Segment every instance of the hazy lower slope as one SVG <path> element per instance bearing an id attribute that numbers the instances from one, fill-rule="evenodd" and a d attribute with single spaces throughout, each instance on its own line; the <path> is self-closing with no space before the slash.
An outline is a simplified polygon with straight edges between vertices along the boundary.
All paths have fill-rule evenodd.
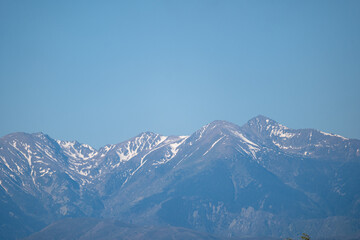
<path id="1" fill-rule="evenodd" d="M 156 239 L 161 240 L 166 240 L 170 239 L 177 240 L 220 240 L 220 239 L 209 234 L 197 232 L 189 229 L 174 227 L 141 227 L 123 223 L 119 221 L 111 220 L 101 220 L 86 218 L 78 218 L 76 219 L 65 219 L 52 224 L 41 231 L 32 235 L 24 240 L 70 240 L 68 239 L 77 240 L 112 240 L 116 239 L 129 240 Z"/>

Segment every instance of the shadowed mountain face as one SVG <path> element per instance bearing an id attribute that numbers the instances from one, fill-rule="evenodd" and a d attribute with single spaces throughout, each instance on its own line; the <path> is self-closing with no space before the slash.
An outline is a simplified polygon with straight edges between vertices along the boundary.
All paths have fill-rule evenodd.
<path id="1" fill-rule="evenodd" d="M 360 233 L 360 141 L 310 129 L 293 130 L 263 116 L 257 116 L 241 127 L 225 121 L 215 121 L 201 128 L 190 136 L 163 136 L 149 132 L 143 133 L 127 141 L 96 150 L 90 146 L 76 142 L 54 140 L 42 133 L 33 134 L 15 133 L 0 138 L 0 205 L 1 217 L 0 238 L 9 239 L 26 236 L 59 219 L 66 217 L 97 217 L 118 219 L 139 225 L 150 225 L 183 227 L 220 236 L 250 236 L 291 237 L 305 231 L 314 237 L 350 236 Z"/>

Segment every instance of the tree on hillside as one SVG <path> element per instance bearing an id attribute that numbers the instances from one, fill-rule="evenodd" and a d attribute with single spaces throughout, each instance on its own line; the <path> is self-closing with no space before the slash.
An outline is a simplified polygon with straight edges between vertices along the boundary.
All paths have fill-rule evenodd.
<path id="1" fill-rule="evenodd" d="M 302 240 L 310 240 L 310 236 L 308 234 L 304 233 L 303 233 L 301 237 Z"/>
<path id="2" fill-rule="evenodd" d="M 301 238 L 301 240 L 310 240 L 311 239 L 309 235 L 305 233 L 302 233 Z M 292 238 L 288 238 L 285 240 L 294 240 Z"/>

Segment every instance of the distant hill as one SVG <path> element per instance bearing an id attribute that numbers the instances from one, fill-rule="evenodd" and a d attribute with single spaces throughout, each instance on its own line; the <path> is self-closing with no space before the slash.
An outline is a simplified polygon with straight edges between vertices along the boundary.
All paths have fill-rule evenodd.
<path id="1" fill-rule="evenodd" d="M 100 229 L 121 228 L 131 236 L 138 237 L 131 226 L 154 226 L 156 234 L 193 234 L 198 237 L 218 236 L 222 238 L 230 237 L 271 237 L 275 238 L 296 237 L 305 232 L 315 238 L 330 238 L 359 236 L 360 230 L 360 140 L 346 138 L 312 129 L 290 129 L 264 116 L 257 116 L 241 126 L 225 121 L 214 121 L 189 136 L 164 136 L 148 131 L 119 144 L 107 145 L 97 150 L 88 145 L 72 141 L 55 140 L 43 133 L 13 133 L 0 138 L 0 239 L 17 239 L 38 231 L 57 221 L 40 233 L 54 233 L 59 228 L 75 226 L 79 237 L 85 236 L 83 231 L 106 234 Z M 131 224 L 127 225 L 116 221 L 100 221 L 93 218 L 116 219 Z M 144 227 L 138 231 L 152 234 L 152 228 Z M 66 218 L 83 218 L 83 222 L 75 220 L 60 220 Z M 173 226 L 169 228 L 162 228 L 157 226 Z"/>

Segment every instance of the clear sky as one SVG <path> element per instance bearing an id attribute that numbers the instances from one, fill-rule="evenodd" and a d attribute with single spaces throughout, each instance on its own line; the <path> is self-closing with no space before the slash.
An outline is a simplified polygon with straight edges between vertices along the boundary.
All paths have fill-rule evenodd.
<path id="1" fill-rule="evenodd" d="M 0 136 L 21 131 L 33 133 L 41 131 L 56 139 L 75 140 L 97 147 L 110 143 L 118 143 L 145 131 L 151 131 L 166 135 L 187 135 L 213 120 L 225 120 L 241 125 L 258 114 L 263 114 L 291 128 L 314 128 L 352 138 L 360 138 L 360 1 L 313 1 L 274 1 L 214 1 L 210 0 L 118 1 L 64 1 L 38 0 L 34 1 L 0 0 Z"/>

